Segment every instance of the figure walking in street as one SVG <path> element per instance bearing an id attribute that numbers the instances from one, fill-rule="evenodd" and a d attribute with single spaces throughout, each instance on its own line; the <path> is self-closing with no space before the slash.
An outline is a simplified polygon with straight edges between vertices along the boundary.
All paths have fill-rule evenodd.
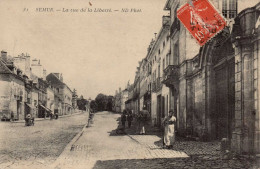
<path id="1" fill-rule="evenodd" d="M 55 112 L 54 114 L 55 116 L 56 121 L 58 118 L 58 112 Z"/>
<path id="2" fill-rule="evenodd" d="M 52 110 L 50 113 L 50 120 L 52 120 L 54 116 Z"/>
<path id="3" fill-rule="evenodd" d="M 164 118 L 163 122 L 164 126 L 164 146 L 169 149 L 172 148 L 175 141 L 175 129 L 174 129 L 176 121 L 176 117 L 173 114 L 173 110 L 170 110 L 169 112 L 169 116 Z"/>
<path id="4" fill-rule="evenodd" d="M 25 118 L 25 126 L 29 126 L 34 125 L 34 119 L 30 113 L 28 113 Z"/>
<path id="5" fill-rule="evenodd" d="M 122 115 L 121 116 L 121 120 L 123 128 L 124 129 L 125 129 L 126 115 L 126 111 L 124 110 Z"/>
<path id="6" fill-rule="evenodd" d="M 14 114 L 12 110 L 11 112 L 11 122 L 15 121 L 14 120 Z"/>
<path id="7" fill-rule="evenodd" d="M 128 128 L 131 128 L 131 124 L 133 120 L 133 116 L 131 111 L 129 111 L 127 117 L 128 124 Z"/>

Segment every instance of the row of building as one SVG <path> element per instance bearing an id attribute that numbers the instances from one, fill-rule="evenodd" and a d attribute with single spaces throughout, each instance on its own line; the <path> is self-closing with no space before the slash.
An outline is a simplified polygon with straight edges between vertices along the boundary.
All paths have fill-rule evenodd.
<path id="1" fill-rule="evenodd" d="M 57 113 L 60 115 L 64 115 L 74 113 L 77 108 L 77 101 L 78 97 L 75 89 L 72 91 L 63 81 L 63 77 L 61 73 L 51 73 L 47 75 L 46 71 L 43 67 L 39 60 L 35 59 L 31 60 L 31 57 L 27 54 L 22 54 L 16 57 L 12 57 L 8 55 L 6 51 L 1 51 L 0 66 L 0 117 L 2 120 L 6 119 L 10 119 L 12 115 L 15 120 L 23 120 L 28 113 L 34 114 L 35 117 L 42 118 L 49 116 L 50 113 Z"/>
<path id="2" fill-rule="evenodd" d="M 177 130 L 180 135 L 198 137 L 202 139 L 217 140 L 227 137 L 230 141 L 230 146 L 233 151 L 241 153 L 260 153 L 260 129 L 259 106 L 259 82 L 258 78 L 260 71 L 259 67 L 260 45 L 260 3 L 255 2 L 254 6 L 248 6 L 249 3 L 241 0 L 209 0 L 222 14 L 225 18 L 228 26 L 202 47 L 197 44 L 188 31 L 177 18 L 177 9 L 182 5 L 188 1 L 184 0 L 167 0 L 165 4 L 164 10 L 169 11 L 169 16 L 162 16 L 162 26 L 156 38 L 152 40 L 147 50 L 147 54 L 139 63 L 135 75 L 135 79 L 133 84 L 128 84 L 124 90 L 119 89 L 115 94 L 114 111 L 120 112 L 126 109 L 132 110 L 136 113 L 143 109 L 147 109 L 151 113 L 152 123 L 157 126 L 162 126 L 162 119 L 168 115 L 169 110 L 173 110 L 177 119 Z"/>

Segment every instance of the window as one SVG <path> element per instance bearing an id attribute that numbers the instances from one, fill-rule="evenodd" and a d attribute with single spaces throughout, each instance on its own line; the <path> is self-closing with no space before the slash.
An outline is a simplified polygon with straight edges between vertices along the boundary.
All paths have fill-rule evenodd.
<path id="1" fill-rule="evenodd" d="M 158 67 L 158 77 L 160 77 L 160 64 Z"/>
<path id="2" fill-rule="evenodd" d="M 167 54 L 166 57 L 166 66 L 170 65 L 169 64 L 169 54 Z"/>
<path id="3" fill-rule="evenodd" d="M 165 59 L 163 59 L 163 71 L 165 68 Z"/>
<path id="4" fill-rule="evenodd" d="M 163 43 L 163 49 L 165 46 L 165 40 Z"/>
<path id="5" fill-rule="evenodd" d="M 237 0 L 223 0 L 222 3 L 222 13 L 224 17 L 228 19 L 235 18 L 237 14 Z"/>
<path id="6" fill-rule="evenodd" d="M 174 46 L 174 53 L 175 55 L 174 64 L 177 64 L 175 65 L 179 64 L 179 48 L 178 41 Z"/>
<path id="7" fill-rule="evenodd" d="M 160 50 L 159 48 L 158 53 L 160 56 Z"/>

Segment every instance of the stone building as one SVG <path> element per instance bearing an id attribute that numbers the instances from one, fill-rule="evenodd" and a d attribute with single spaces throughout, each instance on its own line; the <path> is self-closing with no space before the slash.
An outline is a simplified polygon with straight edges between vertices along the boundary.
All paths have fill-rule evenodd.
<path id="1" fill-rule="evenodd" d="M 28 77 L 30 77 L 31 69 L 30 60 L 30 56 L 27 54 L 25 54 L 21 53 L 23 54 L 16 56 L 18 57 L 13 57 L 13 64 L 19 69 Z"/>
<path id="2" fill-rule="evenodd" d="M 163 16 L 162 19 L 162 27 L 160 31 L 155 40 L 152 40 L 149 46 L 148 50 L 148 54 L 146 58 L 151 68 L 147 67 L 147 72 L 151 72 L 149 76 L 147 77 L 151 76 L 150 81 L 152 85 L 151 86 L 151 113 L 152 121 L 154 125 L 161 126 L 162 122 L 162 120 L 168 112 L 169 108 L 169 90 L 166 86 L 162 84 L 163 78 L 163 72 L 166 67 L 169 63 L 170 45 L 169 35 L 170 21 L 170 16 Z M 150 88 L 149 84 L 147 88 Z"/>
<path id="3" fill-rule="evenodd" d="M 43 78 L 41 79 L 46 80 L 46 71 L 43 67 L 43 65 L 39 62 L 41 61 L 37 59 L 33 59 L 31 65 L 31 72 L 39 78 Z"/>
<path id="4" fill-rule="evenodd" d="M 121 102 L 120 100 L 121 104 L 121 109 L 120 107 L 122 113 L 126 108 L 125 103 L 128 99 L 128 92 L 127 88 L 123 90 L 122 89 L 121 96 Z"/>
<path id="5" fill-rule="evenodd" d="M 144 110 L 142 109 L 146 108 L 144 104 L 144 96 L 148 90 L 147 79 L 148 78 L 147 74 L 148 76 L 147 71 L 147 61 L 145 57 L 144 59 L 142 59 L 140 66 L 140 73 L 139 77 L 140 83 L 140 92 L 139 96 L 140 104 L 139 110 Z"/>
<path id="6" fill-rule="evenodd" d="M 133 85 L 134 84 L 130 85 L 127 87 L 128 93 L 128 99 L 125 103 L 125 106 L 127 110 L 134 110 L 133 94 L 133 88 L 134 90 Z"/>
<path id="7" fill-rule="evenodd" d="M 47 81 L 43 80 L 42 78 L 38 78 L 37 89 L 38 87 L 38 117 L 40 118 L 49 117 L 50 112 L 51 114 L 51 108 L 50 110 L 47 106 L 47 91 L 48 85 Z"/>
<path id="8" fill-rule="evenodd" d="M 62 74 L 58 73 L 50 73 L 46 78 L 47 81 L 53 86 L 55 99 L 55 106 L 54 111 L 59 113 L 59 115 L 62 115 L 69 114 L 73 113 L 72 100 L 72 92 L 70 88 L 63 82 L 63 78 Z"/>
<path id="9" fill-rule="evenodd" d="M 7 52 L 3 51 L 1 51 L 0 68 L 0 118 L 3 119 L 10 119 L 11 117 L 11 113 L 15 114 L 14 115 L 14 119 L 24 119 L 25 113 L 24 114 L 25 96 L 25 81 L 23 78 L 22 71 L 16 68 L 12 62 L 8 59 Z"/>
<path id="10" fill-rule="evenodd" d="M 137 72 L 136 70 L 135 78 L 133 86 L 133 98 L 134 110 L 133 108 L 134 114 L 138 114 L 138 113 L 140 109 L 140 101 L 139 97 L 140 93 L 140 64 L 139 62 L 139 67 L 137 67 Z"/>
<path id="11" fill-rule="evenodd" d="M 48 108 L 53 114 L 54 112 L 54 106 L 55 108 L 54 103 L 55 105 L 54 100 L 55 100 L 54 95 L 54 87 L 52 85 L 48 85 L 47 92 L 47 101 L 46 108 Z"/>
<path id="12" fill-rule="evenodd" d="M 118 92 L 117 89 L 114 97 L 114 111 L 120 113 L 121 111 L 121 88 L 119 88 Z"/>
<path id="13" fill-rule="evenodd" d="M 235 23 L 231 35 L 231 39 L 233 46 L 234 51 L 233 56 L 233 66 L 234 72 L 233 76 L 234 80 L 234 114 L 230 117 L 232 117 L 232 125 L 230 126 L 232 130 L 231 136 L 232 142 L 232 149 L 238 152 L 256 153 L 259 154 L 260 152 L 260 139 L 259 96 L 259 78 L 260 70 L 259 68 L 260 64 L 259 60 L 260 54 L 260 2 L 258 4 L 250 8 L 245 9 L 241 12 L 238 15 L 235 19 Z"/>
<path id="14" fill-rule="evenodd" d="M 176 113 L 177 119 L 177 129 L 179 134 L 184 135 L 190 135 L 204 139 L 219 140 L 223 138 L 228 138 L 231 142 L 232 151 L 243 153 L 258 153 L 259 149 L 259 122 L 258 77 L 258 49 L 259 29 L 256 25 L 259 15 L 259 2 L 256 6 L 246 9 L 246 2 L 232 0 L 212 1 L 213 3 L 226 18 L 228 26 L 220 33 L 202 47 L 199 47 L 186 29 L 179 21 L 176 16 L 176 10 L 187 1 L 182 1 L 167 0 L 166 4 L 164 9 L 171 11 L 170 37 L 171 48 L 170 65 L 164 70 L 165 77 L 163 82 L 171 91 L 170 107 L 172 107 Z"/>

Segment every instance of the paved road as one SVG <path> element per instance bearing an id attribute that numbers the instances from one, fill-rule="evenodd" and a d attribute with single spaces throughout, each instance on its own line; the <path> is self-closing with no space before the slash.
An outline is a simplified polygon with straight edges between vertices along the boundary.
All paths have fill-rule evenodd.
<path id="1" fill-rule="evenodd" d="M 60 118 L 57 120 L 52 120 L 36 121 L 34 126 L 25 127 L 23 123 L 0 122 L 0 169 L 9 168 L 13 169 L 18 168 L 44 168 L 54 162 L 59 155 L 63 152 L 64 148 L 73 138 L 76 134 L 82 130 L 83 126 L 87 123 L 87 119 L 88 113 L 83 113 L 81 114 L 73 115 L 69 117 Z"/>
<path id="2" fill-rule="evenodd" d="M 177 141 L 173 149 L 174 150 L 161 149 L 161 138 L 154 135 L 116 135 L 114 131 L 117 128 L 119 115 L 107 112 L 101 112 L 94 115 L 94 123 L 91 127 L 85 128 L 82 135 L 71 147 L 71 148 L 65 151 L 61 155 L 52 166 L 54 169 L 72 169 L 76 168 L 78 169 L 82 168 L 87 169 L 87 168 L 102 169 L 128 169 L 133 168 L 137 169 L 142 168 L 148 169 L 171 168 L 246 168 L 251 164 L 239 159 L 223 160 L 219 158 L 219 142 L 211 142 Z"/>

